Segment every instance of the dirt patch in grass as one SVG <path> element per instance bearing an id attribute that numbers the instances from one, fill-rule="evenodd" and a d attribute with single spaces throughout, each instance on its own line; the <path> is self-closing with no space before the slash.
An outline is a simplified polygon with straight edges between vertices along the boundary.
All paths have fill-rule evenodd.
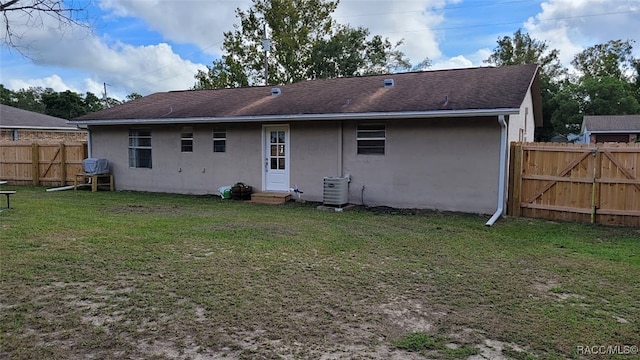
<path id="1" fill-rule="evenodd" d="M 111 206 L 101 211 L 105 214 L 117 214 L 124 215 L 135 214 L 139 215 L 144 214 L 167 215 L 174 215 L 178 216 L 185 213 L 182 207 L 175 205 L 163 205 L 149 204 L 145 205 L 133 204 L 119 204 L 117 205 Z"/>

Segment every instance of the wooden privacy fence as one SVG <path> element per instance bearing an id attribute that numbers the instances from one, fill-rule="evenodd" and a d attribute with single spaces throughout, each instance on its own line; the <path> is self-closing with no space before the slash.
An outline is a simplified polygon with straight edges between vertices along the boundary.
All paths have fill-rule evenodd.
<path id="1" fill-rule="evenodd" d="M 76 174 L 82 172 L 82 160 L 87 157 L 87 143 L 79 143 L 41 144 L 35 143 L 0 142 L 0 180 L 5 180 L 14 185 L 32 185 L 61 186 L 73 184 Z"/>
<path id="2" fill-rule="evenodd" d="M 607 224 L 640 226 L 640 144 L 613 143 L 595 144 L 516 143 L 511 144 L 508 215 Z"/>

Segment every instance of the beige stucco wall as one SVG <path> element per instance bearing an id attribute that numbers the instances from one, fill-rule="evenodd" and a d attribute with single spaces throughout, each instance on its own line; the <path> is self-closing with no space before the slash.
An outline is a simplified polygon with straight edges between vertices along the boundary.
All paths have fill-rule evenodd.
<path id="1" fill-rule="evenodd" d="M 356 144 L 355 137 L 349 135 L 355 132 L 356 123 L 347 123 L 344 130 L 345 173 L 352 176 L 350 187 L 350 202 L 361 203 L 363 197 L 365 205 L 385 205 L 397 207 L 410 207 L 485 213 L 491 213 L 496 210 L 500 128 L 495 117 L 482 119 L 439 119 L 387 122 L 387 152 L 384 156 L 368 155 L 356 155 Z"/>
<path id="2" fill-rule="evenodd" d="M 509 116 L 508 129 L 508 143 L 521 141 L 528 142 L 533 142 L 535 138 L 535 124 L 531 89 L 529 89 L 522 104 L 521 103 L 519 114 Z"/>
<path id="3" fill-rule="evenodd" d="M 294 122 L 289 124 L 291 145 L 290 174 L 291 187 L 298 186 L 307 200 L 322 201 L 323 177 L 351 174 L 349 203 L 361 204 L 363 196 L 365 205 L 383 205 L 408 208 L 426 208 L 484 213 L 492 213 L 496 209 L 500 129 L 496 117 L 490 118 L 405 120 L 382 121 L 386 124 L 386 155 L 356 155 L 356 129 L 358 122 Z M 128 190 L 201 194 L 216 194 L 219 187 L 241 181 L 253 186 L 255 190 L 262 190 L 262 124 L 227 124 L 227 153 L 212 153 L 212 125 L 194 125 L 194 153 L 180 153 L 180 134 L 182 126 L 156 126 L 152 128 L 152 169 L 128 168 L 128 127 L 108 127 L 92 128 L 92 156 L 110 159 L 118 190 Z"/>
<path id="4" fill-rule="evenodd" d="M 316 201 L 322 201 L 323 181 L 324 177 L 341 176 L 339 166 L 339 142 L 340 122 L 315 122 L 313 123 L 291 123 L 290 128 L 291 150 L 291 171 L 290 184 L 292 188 L 297 186 L 302 191 L 305 199 Z"/>
<path id="5" fill-rule="evenodd" d="M 181 153 L 180 148 L 180 134 L 183 126 L 153 126 L 152 131 L 152 169 L 130 168 L 128 164 L 128 137 L 129 127 L 104 127 L 92 129 L 91 141 L 92 145 L 92 157 L 109 159 L 118 189 L 157 192 L 171 192 L 191 194 L 216 194 L 219 187 L 240 182 L 259 188 L 261 187 L 261 124 L 228 124 L 227 129 L 227 151 L 223 153 L 214 153 L 212 139 L 213 125 L 194 125 L 194 148 L 192 153 Z"/>

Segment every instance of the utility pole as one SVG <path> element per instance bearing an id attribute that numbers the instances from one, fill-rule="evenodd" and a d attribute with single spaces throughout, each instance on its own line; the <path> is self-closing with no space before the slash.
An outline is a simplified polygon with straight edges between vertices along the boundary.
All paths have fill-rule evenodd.
<path id="1" fill-rule="evenodd" d="M 269 85 L 268 78 L 268 52 L 270 51 L 271 41 L 267 36 L 266 22 L 263 27 L 263 38 L 262 43 L 264 54 L 264 70 L 265 86 Z"/>
<path id="2" fill-rule="evenodd" d="M 107 90 L 107 86 L 106 81 L 104 84 L 103 82 L 104 88 L 103 99 L 104 103 L 104 107 L 105 109 L 109 107 L 108 103 Z"/>

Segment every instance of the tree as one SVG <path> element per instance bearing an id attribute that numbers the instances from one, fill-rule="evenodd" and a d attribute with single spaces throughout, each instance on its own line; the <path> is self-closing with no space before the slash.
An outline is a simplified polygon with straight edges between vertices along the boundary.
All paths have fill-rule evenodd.
<path id="1" fill-rule="evenodd" d="M 13 101 L 13 91 L 4 87 L 4 85 L 0 84 L 0 103 L 3 104 L 10 105 Z"/>
<path id="2" fill-rule="evenodd" d="M 559 51 L 556 49 L 549 49 L 547 42 L 537 40 L 531 37 L 528 33 L 524 33 L 519 29 L 511 36 L 505 36 L 497 40 L 498 45 L 494 48 L 493 53 L 483 62 L 499 66 L 532 64 L 534 63 L 540 65 L 541 69 L 540 74 L 541 96 L 543 116 L 543 127 L 535 132 L 537 140 L 548 140 L 558 132 L 555 125 L 551 121 L 553 113 L 560 104 L 554 99 L 562 88 L 559 83 L 568 70 L 562 66 L 559 57 Z"/>
<path id="3" fill-rule="evenodd" d="M 605 77 L 611 77 L 627 81 L 634 81 L 638 75 L 638 60 L 633 58 L 633 40 L 621 41 L 623 40 L 612 40 L 606 43 L 593 46 L 586 49 L 575 56 L 571 63 L 574 67 L 586 77 L 600 78 Z"/>
<path id="4" fill-rule="evenodd" d="M 582 119 L 584 115 L 613 115 L 636 114 L 640 113 L 640 101 L 638 83 L 639 60 L 632 57 L 632 41 L 613 40 L 606 43 L 594 45 L 577 54 L 571 62 L 581 75 L 565 82 L 553 101 L 557 106 L 553 109 L 551 122 L 558 133 L 579 132 Z"/>
<path id="5" fill-rule="evenodd" d="M 265 83 L 265 54 L 262 42 L 267 35 L 264 30 L 270 29 L 269 35 L 271 42 L 270 51 L 267 58 L 268 82 L 274 84 L 286 84 L 309 79 L 370 74 L 410 69 L 409 59 L 398 49 L 402 42 L 394 44 L 379 36 L 374 36 L 368 41 L 369 30 L 361 27 L 355 28 L 337 23 L 330 17 L 338 5 L 338 1 L 321 0 L 253 0 L 253 6 L 245 11 L 238 8 L 235 13 L 240 22 L 233 31 L 225 32 L 223 46 L 224 54 L 204 71 L 199 71 L 195 76 L 196 81 L 195 88 L 216 88 L 249 86 Z"/>
<path id="6" fill-rule="evenodd" d="M 69 27 L 75 27 L 90 28 L 90 24 L 86 22 L 90 1 L 64 0 L 9 0 L 5 1 L 0 1 L 0 13 L 2 14 L 3 24 L 4 46 L 18 50 L 21 54 L 25 55 L 24 48 L 16 40 L 21 38 L 28 29 L 37 28 L 50 27 L 47 21 L 52 20 L 57 27 L 61 29 Z M 15 15 L 20 15 L 20 22 L 16 21 Z M 26 30 L 22 25 L 26 25 Z"/>
<path id="7" fill-rule="evenodd" d="M 132 101 L 144 97 L 140 94 L 135 92 L 133 92 L 126 96 L 126 101 Z"/>
<path id="8" fill-rule="evenodd" d="M 83 102 L 84 104 L 83 108 L 86 113 L 94 112 L 100 110 L 104 109 L 104 102 L 94 94 L 88 91 L 85 95 Z"/>
<path id="9" fill-rule="evenodd" d="M 13 93 L 13 102 L 12 106 L 27 110 L 41 113 L 45 113 L 46 108 L 42 101 L 42 95 L 45 91 L 45 89 L 38 87 L 31 87 L 27 89 L 21 89 Z"/>
<path id="10" fill-rule="evenodd" d="M 593 77 L 586 77 L 577 82 L 573 83 L 567 80 L 563 83 L 561 89 L 552 100 L 556 105 L 552 113 L 551 121 L 557 134 L 580 133 L 580 128 L 584 115 L 615 115 L 636 114 L 640 113 L 640 103 L 634 96 L 632 85 L 624 80 L 609 76 L 599 78 Z"/>
<path id="11" fill-rule="evenodd" d="M 46 114 L 49 115 L 66 119 L 69 119 L 83 115 L 87 113 L 84 101 L 80 95 L 74 92 L 68 90 L 63 92 L 58 93 L 48 88 L 42 95 L 42 101 L 46 108 Z"/>
<path id="12" fill-rule="evenodd" d="M 94 94 L 88 91 L 84 96 L 71 91 L 57 92 L 50 88 L 32 87 L 15 91 L 6 88 L 0 83 L 0 103 L 31 111 L 68 119 L 104 109 L 105 107 L 110 107 L 123 103 L 116 99 L 108 97 L 105 105 L 105 100 L 99 98 Z M 142 96 L 133 92 L 130 96 Z"/>
<path id="13" fill-rule="evenodd" d="M 533 64 L 538 64 L 542 67 L 541 75 L 549 80 L 558 79 L 564 75 L 567 71 L 561 64 L 559 57 L 559 50 L 555 49 L 549 50 L 546 41 L 540 41 L 530 37 L 529 33 L 523 33 L 519 28 L 512 36 L 505 36 L 497 40 L 498 45 L 494 48 L 493 53 L 483 62 L 499 66 Z"/>

